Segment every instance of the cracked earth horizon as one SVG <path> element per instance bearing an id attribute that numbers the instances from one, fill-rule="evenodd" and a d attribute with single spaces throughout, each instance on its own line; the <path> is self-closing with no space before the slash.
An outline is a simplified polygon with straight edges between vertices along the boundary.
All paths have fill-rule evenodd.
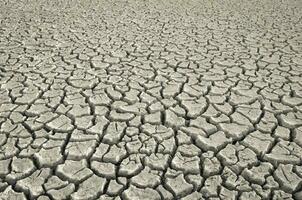
<path id="1" fill-rule="evenodd" d="M 283 200 L 302 200 L 302 4 L 301 0 L 183 0 L 119 0 L 115 1 L 77 0 L 14 0 L 0 2 L 0 200 L 170 200 L 174 199 L 191 200 Z"/>

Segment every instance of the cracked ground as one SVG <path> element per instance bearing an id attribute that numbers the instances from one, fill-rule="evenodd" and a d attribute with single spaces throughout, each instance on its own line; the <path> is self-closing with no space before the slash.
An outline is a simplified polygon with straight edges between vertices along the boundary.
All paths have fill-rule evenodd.
<path id="1" fill-rule="evenodd" d="M 267 199 L 280 200 L 302 200 L 302 2 L 298 0 L 263 0 L 259 1 L 237 0 L 141 1 L 129 0 L 112 1 L 78 0 L 68 1 L 29 0 L 0 2 L 0 200 L 161 200 L 177 199 L 190 200 L 204 199 L 217 200 L 254 200 Z"/>

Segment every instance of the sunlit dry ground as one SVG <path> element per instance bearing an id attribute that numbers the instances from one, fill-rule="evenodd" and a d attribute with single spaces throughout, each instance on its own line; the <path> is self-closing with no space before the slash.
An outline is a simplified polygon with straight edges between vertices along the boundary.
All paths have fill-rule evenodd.
<path id="1" fill-rule="evenodd" d="M 67 1 L 25 0 L 0 2 L 0 200 L 57 200 L 70 199 L 74 200 L 115 199 L 135 200 L 180 199 L 188 200 L 207 199 L 215 200 L 302 199 L 302 24 L 302 2 L 298 0 L 268 0 L 254 1 L 242 0 L 218 1 L 194 0 L 114 1 Z"/>

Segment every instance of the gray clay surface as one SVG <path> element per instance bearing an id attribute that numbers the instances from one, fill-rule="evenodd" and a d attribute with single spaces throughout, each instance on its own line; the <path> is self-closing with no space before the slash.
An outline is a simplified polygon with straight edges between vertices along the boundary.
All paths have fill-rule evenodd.
<path id="1" fill-rule="evenodd" d="M 116 1 L 92 0 L 15 0 L 0 2 L 0 200 L 7 200 L 167 200 L 172 199 L 195 200 L 199 199 L 222 200 L 295 199 L 302 200 L 302 0 L 199 0 L 120 0 Z"/>

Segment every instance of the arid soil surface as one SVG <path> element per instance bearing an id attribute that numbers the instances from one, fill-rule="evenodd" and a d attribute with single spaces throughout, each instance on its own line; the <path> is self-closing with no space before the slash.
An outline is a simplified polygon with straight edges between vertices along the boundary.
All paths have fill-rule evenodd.
<path id="1" fill-rule="evenodd" d="M 298 0 L 144 0 L 97 1 L 93 0 L 33 0 L 9 1 L 0 1 L 0 200 L 161 200 L 177 199 L 190 200 L 254 200 L 267 199 L 280 200 L 302 200 L 302 2 Z"/>

